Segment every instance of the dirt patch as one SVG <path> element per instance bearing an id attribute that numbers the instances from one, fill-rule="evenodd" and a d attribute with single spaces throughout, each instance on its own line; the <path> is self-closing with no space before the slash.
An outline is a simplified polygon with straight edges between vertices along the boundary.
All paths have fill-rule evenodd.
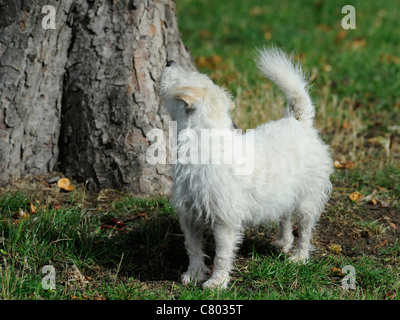
<path id="1" fill-rule="evenodd" d="M 345 200 L 341 200 L 333 197 L 330 201 L 332 215 L 327 214 L 322 216 L 315 231 L 314 241 L 318 249 L 319 254 L 335 253 L 350 257 L 362 255 L 376 255 L 383 254 L 392 248 L 398 252 L 400 240 L 400 216 L 399 211 L 394 208 L 370 204 L 362 204 L 360 205 L 349 203 Z M 334 208 L 341 208 L 336 211 Z"/>

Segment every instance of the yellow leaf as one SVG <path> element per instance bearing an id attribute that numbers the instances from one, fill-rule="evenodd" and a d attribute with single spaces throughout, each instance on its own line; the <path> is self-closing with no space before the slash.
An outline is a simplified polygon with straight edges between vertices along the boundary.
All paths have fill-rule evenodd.
<path id="1" fill-rule="evenodd" d="M 30 202 L 31 213 L 34 213 L 32 214 L 36 213 L 37 209 L 33 204 L 34 203 Z"/>
<path id="2" fill-rule="evenodd" d="M 17 217 L 18 219 L 27 220 L 30 216 L 31 215 L 20 208 L 18 211 Z"/>
<path id="3" fill-rule="evenodd" d="M 340 161 L 336 160 L 335 159 L 334 164 L 335 168 L 344 168 L 344 166 Z"/>
<path id="4" fill-rule="evenodd" d="M 351 169 L 355 167 L 355 163 L 351 161 L 347 161 L 346 163 L 343 163 L 337 160 L 335 160 L 334 163 L 335 168 L 344 168 Z"/>
<path id="5" fill-rule="evenodd" d="M 356 202 L 360 200 L 361 198 L 362 200 L 362 194 L 360 192 L 356 191 L 356 192 L 350 194 L 349 197 L 352 200 L 350 201 Z"/>
<path id="6" fill-rule="evenodd" d="M 334 267 L 330 270 L 329 270 L 332 275 L 337 276 L 344 276 L 344 274 L 342 270 L 342 269 L 335 267 Z"/>
<path id="7" fill-rule="evenodd" d="M 249 11 L 250 16 L 259 16 L 264 14 L 264 9 L 261 7 L 258 6 L 251 8 Z"/>
<path id="8" fill-rule="evenodd" d="M 350 48 L 354 50 L 357 50 L 362 48 L 366 46 L 367 44 L 367 42 L 365 38 L 355 38 L 350 44 Z"/>
<path id="9" fill-rule="evenodd" d="M 342 250 L 342 247 L 338 244 L 332 244 L 329 248 L 330 251 L 337 254 L 340 254 Z"/>
<path id="10" fill-rule="evenodd" d="M 58 180 L 57 185 L 60 189 L 67 191 L 72 191 L 76 188 L 72 185 L 71 186 L 70 180 L 66 178 L 62 178 Z"/>
<path id="11" fill-rule="evenodd" d="M 374 205 L 378 205 L 376 204 L 378 203 L 376 199 L 371 199 L 371 203 Z"/>

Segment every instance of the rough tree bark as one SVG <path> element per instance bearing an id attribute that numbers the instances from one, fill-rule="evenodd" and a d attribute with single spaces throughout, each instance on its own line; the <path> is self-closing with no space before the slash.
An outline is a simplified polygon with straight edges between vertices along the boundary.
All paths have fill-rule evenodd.
<path id="1" fill-rule="evenodd" d="M 167 59 L 173 59 L 189 68 L 195 69 L 190 54 L 181 41 L 177 25 L 175 1 L 167 0 L 150 1 L 140 0 L 0 0 L 0 183 L 28 174 L 37 174 L 52 171 L 57 164 L 66 175 L 81 181 L 87 181 L 90 188 L 111 188 L 145 194 L 167 194 L 171 184 L 169 165 L 148 165 L 144 154 L 149 144 L 145 134 L 152 128 L 160 128 L 168 132 L 168 115 L 160 108 L 157 85 L 161 70 Z M 56 10 L 56 29 L 44 29 L 41 24 L 46 14 L 41 12 L 44 5 L 52 5 Z"/>

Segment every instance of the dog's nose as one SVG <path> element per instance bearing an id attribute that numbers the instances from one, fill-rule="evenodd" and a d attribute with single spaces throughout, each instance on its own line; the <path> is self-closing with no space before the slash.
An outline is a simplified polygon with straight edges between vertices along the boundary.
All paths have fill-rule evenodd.
<path id="1" fill-rule="evenodd" d="M 166 64 L 166 67 L 170 67 L 171 65 L 175 63 L 176 62 L 172 60 L 168 60 Z"/>

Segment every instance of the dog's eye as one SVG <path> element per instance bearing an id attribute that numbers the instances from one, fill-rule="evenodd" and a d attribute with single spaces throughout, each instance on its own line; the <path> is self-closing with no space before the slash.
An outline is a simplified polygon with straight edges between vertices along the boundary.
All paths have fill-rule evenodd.
<path id="1" fill-rule="evenodd" d="M 192 106 L 187 105 L 189 104 L 185 104 L 185 113 L 187 117 L 189 117 L 194 114 L 195 110 L 196 109 Z"/>

